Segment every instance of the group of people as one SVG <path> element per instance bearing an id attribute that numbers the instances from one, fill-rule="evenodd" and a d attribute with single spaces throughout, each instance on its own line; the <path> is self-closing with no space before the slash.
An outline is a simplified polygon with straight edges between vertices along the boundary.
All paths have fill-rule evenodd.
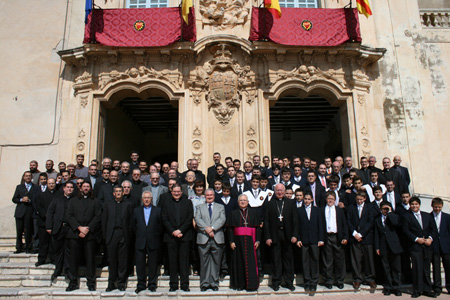
<path id="1" fill-rule="evenodd" d="M 219 152 L 213 155 L 214 164 L 203 174 L 196 159 L 188 159 L 186 171 L 181 173 L 177 162 L 162 165 L 156 162 L 149 167 L 146 161 L 139 161 L 139 153 L 132 151 L 129 162 L 104 158 L 101 163 L 93 159 L 88 167 L 84 166 L 84 155 L 77 155 L 75 164 L 59 163 L 57 172 L 51 159 L 46 161 L 46 171 L 40 172 L 36 161 L 30 162 L 30 170 L 25 172 L 13 196 L 17 234 L 16 252 L 38 253 L 37 266 L 50 262 L 56 265 L 52 280 L 64 273 L 69 280 L 67 291 L 78 289 L 78 267 L 82 258 L 85 264 L 88 290 L 96 290 L 96 257 L 102 254 L 104 264 L 109 267 L 108 290 L 126 290 L 128 278 L 136 265 L 137 284 L 136 293 L 146 289 L 156 291 L 161 265 L 170 279 L 170 291 L 182 290 L 189 291 L 189 274 L 200 275 L 200 291 L 218 290 L 221 278 L 230 275 L 230 287 L 237 290 L 257 290 L 267 264 L 271 265 L 271 288 L 277 292 L 281 286 L 293 291 L 295 274 L 303 274 L 303 289 L 313 294 L 316 290 L 321 272 L 327 289 L 335 285 L 342 290 L 347 270 L 351 270 L 354 290 L 365 284 L 373 288 L 382 283 L 384 295 L 401 295 L 401 283 L 413 283 L 412 297 L 423 295 L 434 297 L 442 292 L 441 259 L 445 273 L 445 287 L 450 293 L 450 215 L 442 212 L 443 200 L 437 197 L 432 200 L 432 213 L 420 211 L 421 200 L 409 192 L 410 177 L 399 156 L 383 159 L 383 169 L 376 168 L 376 157 L 361 157 L 359 169 L 355 168 L 351 157 L 324 158 L 322 163 L 308 157 L 255 156 L 241 166 L 241 160 L 226 157 L 223 165 Z M 433 265 L 433 282 L 430 272 Z"/>

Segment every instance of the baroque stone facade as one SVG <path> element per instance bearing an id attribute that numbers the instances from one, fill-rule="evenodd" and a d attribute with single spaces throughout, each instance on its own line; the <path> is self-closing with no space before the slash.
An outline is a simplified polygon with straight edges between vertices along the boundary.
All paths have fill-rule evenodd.
<path id="1" fill-rule="evenodd" d="M 1 229 L 11 232 L 10 224 L 14 208 L 10 199 L 19 178 L 31 160 L 37 159 L 42 171 L 46 160 L 74 162 L 76 154 L 83 153 L 87 159 L 103 158 L 107 110 L 118 106 L 122 99 L 160 97 L 168 100 L 172 106 L 178 108 L 178 159 L 182 169 L 186 160 L 194 157 L 200 160 L 200 168 L 204 170 L 212 163 L 211 158 L 215 151 L 243 160 L 250 159 L 254 154 L 271 155 L 271 128 L 270 111 L 280 98 L 290 96 L 301 98 L 318 95 L 337 108 L 341 123 L 343 155 L 352 155 L 355 165 L 362 155 L 375 155 L 379 162 L 385 156 L 401 155 L 412 176 L 411 190 L 422 195 L 447 197 L 450 192 L 447 183 L 450 178 L 450 143 L 449 138 L 450 118 L 448 66 L 450 62 L 450 32 L 448 28 L 448 7 L 430 7 L 442 1 L 379 0 L 370 2 L 374 13 L 370 18 L 359 17 L 363 43 L 349 43 L 334 47 L 291 47 L 262 41 L 249 42 L 251 7 L 260 5 L 255 0 L 227 1 L 194 0 L 198 41 L 194 43 L 181 42 L 162 48 L 121 48 L 81 43 L 84 30 L 83 14 L 84 0 L 77 0 L 55 4 L 49 9 L 39 1 L 16 0 L 15 4 L 0 10 L 5 23 L 12 24 L 18 19 L 29 21 L 26 33 L 17 27 L 0 29 L 2 36 L 3 71 L 0 75 L 3 104 L 0 114 L 0 181 L 4 187 L 0 204 Z M 108 0 L 95 3 L 103 8 L 124 7 L 126 0 Z M 319 0 L 319 7 L 341 8 L 349 1 Z M 170 1 L 171 7 L 180 4 Z M 424 8 L 421 3 L 432 3 Z"/>

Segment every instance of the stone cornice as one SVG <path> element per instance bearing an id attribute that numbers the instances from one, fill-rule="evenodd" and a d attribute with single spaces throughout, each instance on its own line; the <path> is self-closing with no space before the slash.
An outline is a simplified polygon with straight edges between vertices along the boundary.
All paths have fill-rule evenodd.
<path id="1" fill-rule="evenodd" d="M 325 56 L 328 62 L 333 62 L 337 57 L 355 59 L 360 66 L 364 68 L 369 65 L 381 59 L 386 51 L 384 48 L 373 48 L 356 43 L 348 43 L 334 47 L 309 47 L 289 46 L 281 45 L 270 42 L 264 42 L 260 41 L 252 43 L 246 40 L 230 35 L 219 35 L 202 39 L 194 43 L 184 42 L 178 42 L 166 47 L 144 48 L 137 47 L 133 48 L 112 47 L 94 44 L 86 44 L 80 47 L 61 51 L 58 52 L 62 60 L 68 64 L 77 67 L 85 67 L 89 64 L 98 60 L 105 61 L 113 64 L 118 63 L 119 58 L 133 58 L 139 62 L 143 62 L 147 60 L 156 61 L 169 62 L 172 57 L 186 57 L 193 58 L 205 49 L 208 45 L 218 43 L 218 42 L 239 45 L 242 51 L 251 56 L 275 57 L 279 62 L 283 62 L 285 55 L 296 55 L 302 59 L 311 62 L 315 56 Z"/>

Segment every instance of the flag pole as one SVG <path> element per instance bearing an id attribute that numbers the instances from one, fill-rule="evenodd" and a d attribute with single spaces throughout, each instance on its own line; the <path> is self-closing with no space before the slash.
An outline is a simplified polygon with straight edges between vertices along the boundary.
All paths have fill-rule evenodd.
<path id="1" fill-rule="evenodd" d="M 95 0 L 92 0 L 91 13 L 91 25 L 92 39 L 92 43 L 96 43 L 95 33 L 94 18 L 95 2 Z"/>
<path id="2" fill-rule="evenodd" d="M 182 8 L 183 10 L 182 6 L 183 0 L 181 0 L 179 6 L 180 10 L 180 14 L 181 24 L 180 22 L 181 29 L 180 27 L 181 32 L 180 41 L 184 41 L 183 38 L 183 21 L 184 23 Z"/>
<path id="3" fill-rule="evenodd" d="M 266 33 L 267 27 L 266 13 L 267 9 L 266 10 L 264 0 L 261 1 L 263 2 L 259 6 L 263 8 L 262 12 L 263 22 L 263 41 L 267 41 Z"/>

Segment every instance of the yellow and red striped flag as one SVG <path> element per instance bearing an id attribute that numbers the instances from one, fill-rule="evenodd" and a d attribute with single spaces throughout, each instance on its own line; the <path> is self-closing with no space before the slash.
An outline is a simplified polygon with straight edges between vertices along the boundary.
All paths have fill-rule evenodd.
<path id="1" fill-rule="evenodd" d="M 364 14 L 367 18 L 371 15 L 372 15 L 372 12 L 369 4 L 369 0 L 356 0 L 357 6 L 357 8 L 360 14 Z"/>
<path id="2" fill-rule="evenodd" d="M 193 5 L 192 0 L 182 0 L 182 16 L 186 24 L 188 24 L 188 20 L 190 11 L 190 9 Z"/>
<path id="3" fill-rule="evenodd" d="M 275 18 L 280 18 L 281 16 L 281 11 L 280 7 L 279 2 L 278 0 L 264 0 L 265 9 L 266 7 L 272 14 Z"/>

